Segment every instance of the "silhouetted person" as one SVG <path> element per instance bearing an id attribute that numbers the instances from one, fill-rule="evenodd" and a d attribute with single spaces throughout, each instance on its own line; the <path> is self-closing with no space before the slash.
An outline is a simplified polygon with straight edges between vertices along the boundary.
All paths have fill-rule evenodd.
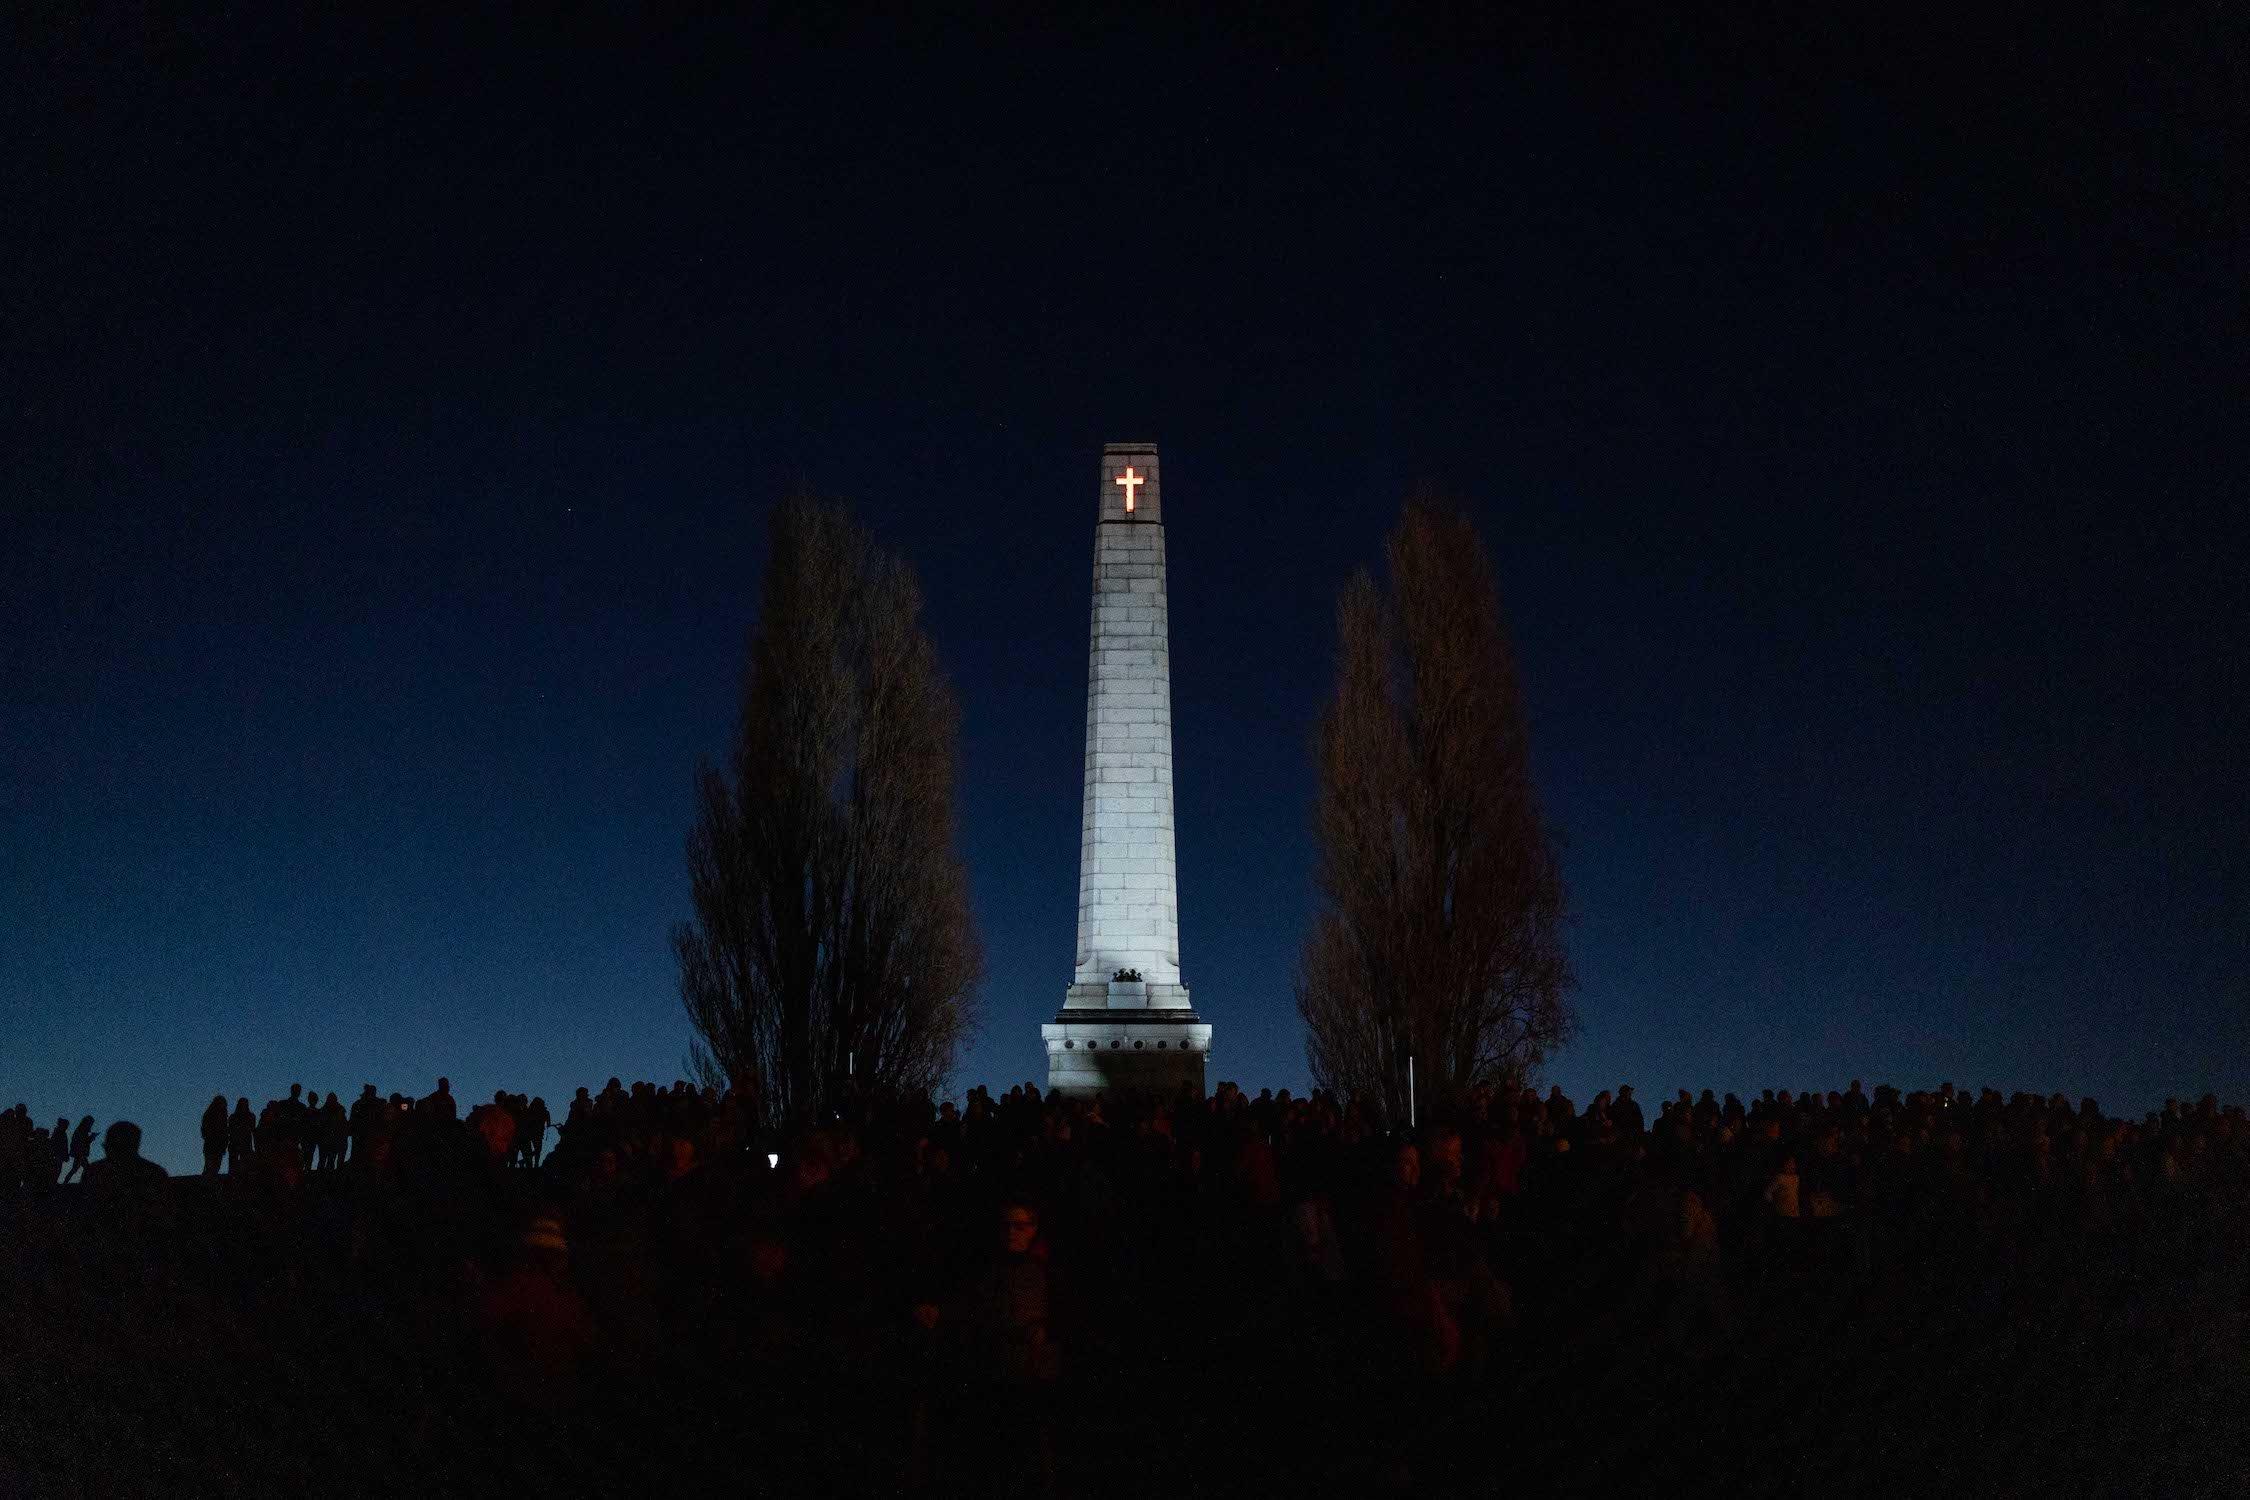
<path id="1" fill-rule="evenodd" d="M 203 1154 L 203 1177 L 217 1177 L 227 1149 L 228 1111 L 224 1095 L 215 1095 L 201 1117 L 200 1131 Z"/>
<path id="2" fill-rule="evenodd" d="M 1611 1110 L 1611 1118 L 1619 1134 L 1630 1137 L 1645 1133 L 1645 1118 L 1641 1107 L 1633 1095 L 1632 1085 L 1620 1085 L 1616 1100 Z"/>
<path id="3" fill-rule="evenodd" d="M 1055 1301 L 1037 1208 L 1013 1196 L 1003 1204 L 1000 1219 L 1000 1254 L 977 1285 L 969 1330 L 982 1372 L 994 1383 L 992 1408 L 1002 1430 L 1019 1434 L 1014 1444 L 996 1445 L 995 1453 L 1029 1459 L 1035 1467 L 1030 1475 L 1011 1475 L 1038 1494 L 1053 1491 L 1053 1448 L 1049 1399 L 1060 1368 L 1060 1347 L 1051 1327 Z"/>
<path id="4" fill-rule="evenodd" d="M 260 1151 L 268 1151 L 276 1149 L 283 1136 L 283 1101 L 270 1098 L 259 1111 L 256 1118 L 256 1145 Z"/>
<path id="5" fill-rule="evenodd" d="M 449 1078 L 439 1077 L 435 1092 L 416 1103 L 415 1109 L 418 1116 L 426 1116 L 428 1121 L 441 1120 L 447 1123 L 454 1123 L 459 1119 L 457 1104 L 450 1090 Z"/>
<path id="6" fill-rule="evenodd" d="M 1559 1085 L 1552 1085 L 1544 1107 L 1548 1134 L 1566 1136 L 1575 1120 L 1574 1104 L 1563 1094 Z"/>
<path id="7" fill-rule="evenodd" d="M 529 1166 L 536 1168 L 542 1164 L 545 1136 L 551 1122 L 550 1110 L 542 1097 L 534 1096 L 525 1110 L 525 1147 Z"/>
<path id="8" fill-rule="evenodd" d="M 294 1155 L 303 1127 L 304 1108 L 301 1099 L 303 1085 L 292 1085 L 286 1098 L 271 1100 L 259 1116 L 257 1145 L 260 1154 L 276 1162 L 283 1155 Z"/>
<path id="9" fill-rule="evenodd" d="M 20 1103 L 0 1113 L 0 1192 L 11 1194 L 20 1187 L 23 1168 L 23 1153 L 29 1138 L 28 1107 Z"/>
<path id="10" fill-rule="evenodd" d="M 86 1188 L 100 1215 L 114 1226 L 144 1225 L 163 1215 L 168 1175 L 164 1169 L 140 1156 L 141 1130 L 135 1123 L 121 1120 L 113 1122 L 103 1134 L 103 1159 L 91 1165 L 86 1173 Z"/>
<path id="11" fill-rule="evenodd" d="M 88 1172 L 95 1130 L 94 1116 L 89 1114 L 84 1116 L 70 1137 L 70 1169 L 62 1180 L 67 1184 Z"/>
<path id="12" fill-rule="evenodd" d="M 45 1127 L 27 1127 L 19 1135 L 15 1165 L 15 1175 L 24 1188 L 36 1192 L 52 1185 L 54 1179 L 48 1169 L 53 1161 L 49 1133 Z"/>
<path id="13" fill-rule="evenodd" d="M 570 1279 L 567 1246 L 560 1215 L 546 1212 L 534 1218 L 519 1241 L 516 1265 L 483 1298 L 480 1320 L 485 1356 L 501 1393 L 526 1409 L 551 1405 L 569 1406 L 578 1394 L 577 1372 L 593 1340 L 588 1308 Z"/>
<path id="14" fill-rule="evenodd" d="M 354 1101 L 348 1113 L 347 1124 L 350 1147 L 350 1159 L 355 1163 L 361 1161 L 372 1145 L 374 1137 L 383 1129 L 384 1103 L 372 1083 L 365 1083 L 360 1097 Z"/>
<path id="15" fill-rule="evenodd" d="M 1666 1301 L 1665 1337 L 1674 1349 L 1693 1355 L 1709 1354 L 1731 1331 L 1732 1317 L 1719 1271 L 1719 1237 L 1717 1225 L 1697 1191 L 1685 1190 L 1678 1194 L 1673 1221 L 1658 1251 L 1656 1272 L 1670 1294 Z"/>
<path id="16" fill-rule="evenodd" d="M 319 1095 L 317 1091 L 304 1092 L 304 1085 L 292 1085 L 291 1098 L 296 1107 L 292 1113 L 294 1140 L 300 1171 L 309 1171 L 313 1168 L 319 1135 Z"/>
<path id="17" fill-rule="evenodd" d="M 1768 1181 L 1762 1193 L 1763 1200 L 1777 1217 L 1794 1220 L 1801 1216 L 1801 1181 L 1795 1156 L 1785 1155 L 1775 1173 Z"/>
<path id="18" fill-rule="evenodd" d="M 1459 1328 L 1445 1308 L 1427 1262 L 1421 1198 L 1421 1152 L 1412 1141 L 1400 1141 L 1393 1152 L 1389 1184 L 1378 1197 L 1371 1226 L 1374 1281 L 1390 1337 L 1387 1353 L 1395 1359 L 1394 1379 L 1449 1368 L 1460 1355 Z"/>
<path id="19" fill-rule="evenodd" d="M 343 1164 L 350 1131 L 350 1115 L 334 1092 L 330 1092 L 320 1110 L 318 1118 L 319 1170 L 334 1170 Z"/>
<path id="20" fill-rule="evenodd" d="M 228 1120 L 227 1139 L 229 1162 L 228 1169 L 230 1177 L 242 1176 L 251 1169 L 256 1148 L 257 1120 L 246 1097 L 240 1097 Z"/>
<path id="21" fill-rule="evenodd" d="M 565 1115 L 556 1122 L 558 1155 L 566 1155 L 574 1152 L 581 1156 L 589 1147 L 591 1131 L 591 1103 L 588 1091 L 584 1086 L 579 1086 L 565 1107 Z"/>
<path id="22" fill-rule="evenodd" d="M 70 1125 L 67 1117 L 59 1117 L 49 1141 L 52 1158 L 51 1169 L 46 1177 L 50 1185 L 60 1179 L 70 1158 Z"/>
<path id="23" fill-rule="evenodd" d="M 468 1123 L 483 1145 L 489 1162 L 495 1166 L 506 1166 L 514 1150 L 516 1125 L 513 1115 L 499 1103 L 476 1106 L 470 1113 Z"/>
<path id="24" fill-rule="evenodd" d="M 30 1145 L 30 1131 L 27 1106 L 19 1104 L 5 1111 L 0 1111 L 0 1195 L 13 1196 L 21 1190 L 26 1175 L 25 1157 Z"/>

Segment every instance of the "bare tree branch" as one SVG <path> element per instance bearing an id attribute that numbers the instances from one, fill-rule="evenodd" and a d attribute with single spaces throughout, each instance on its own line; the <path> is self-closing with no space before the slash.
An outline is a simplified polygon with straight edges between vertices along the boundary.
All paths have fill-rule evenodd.
<path id="1" fill-rule="evenodd" d="M 1542 820 L 1530 777 L 1528 737 L 1520 689 L 1488 558 L 1467 518 L 1425 502 L 1414 502 L 1387 541 L 1384 585 L 1361 572 L 1339 597 L 1336 686 L 1316 734 L 1319 910 L 1300 959 L 1296 990 L 1315 1082 L 1360 1099 L 1389 1120 L 1405 1119 L 1407 1057 L 1415 1057 L 1418 1093 L 1440 1106 L 1474 1087 L 1527 1078 L 1576 1028 L 1567 997 L 1574 984 L 1563 941 L 1567 909 L 1554 836 Z"/>
<path id="2" fill-rule="evenodd" d="M 686 843 L 695 920 L 674 930 L 683 1002 L 697 1037 L 692 1064 L 752 1095 L 765 1125 L 788 1130 L 827 1116 L 849 1071 L 863 1088 L 917 1091 L 939 1087 L 972 1028 L 983 959 L 956 844 L 952 799 L 958 712 L 932 646 L 919 624 L 920 594 L 910 568 L 880 551 L 840 508 L 800 498 L 776 512 L 760 620 L 751 640 L 729 777 L 707 765 L 698 772 L 698 816 Z"/>

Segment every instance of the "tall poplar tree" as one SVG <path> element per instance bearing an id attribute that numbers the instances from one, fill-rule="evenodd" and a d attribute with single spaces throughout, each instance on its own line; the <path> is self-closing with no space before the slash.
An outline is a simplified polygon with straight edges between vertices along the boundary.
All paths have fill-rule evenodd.
<path id="1" fill-rule="evenodd" d="M 1564 943 L 1566 900 L 1554 837 L 1542 818 L 1532 782 L 1521 689 L 1488 554 L 1465 516 L 1416 500 L 1387 539 L 1384 581 L 1360 571 L 1339 596 L 1337 677 L 1316 735 L 1319 910 L 1303 947 L 1296 988 L 1313 1077 L 1322 1086 L 1363 1100 L 1395 1124 L 1407 1119 L 1409 1057 L 1421 1103 L 1441 1106 L 1477 1086 L 1525 1080 L 1575 1028 L 1568 997 L 1574 982 Z"/>
<path id="2" fill-rule="evenodd" d="M 926 1090 L 940 1085 L 973 1025 L 982 958 L 957 840 L 953 804 L 958 708 L 920 618 L 920 591 L 909 565 L 883 552 L 840 506 L 799 498 L 777 510 L 729 768 L 698 768 L 699 814 L 686 844 L 695 917 L 673 933 L 698 1070 L 752 1096 L 763 1124 L 786 1131 L 828 1117 L 849 1075 L 861 1089 Z"/>

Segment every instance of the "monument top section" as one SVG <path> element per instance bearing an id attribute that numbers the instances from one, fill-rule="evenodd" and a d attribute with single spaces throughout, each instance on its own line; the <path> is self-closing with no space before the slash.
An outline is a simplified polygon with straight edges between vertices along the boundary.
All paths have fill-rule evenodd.
<path id="1" fill-rule="evenodd" d="M 1160 466 L 1156 444 L 1143 442 L 1105 443 L 1102 456 L 1098 521 L 1103 524 L 1122 523 L 1162 525 Z"/>

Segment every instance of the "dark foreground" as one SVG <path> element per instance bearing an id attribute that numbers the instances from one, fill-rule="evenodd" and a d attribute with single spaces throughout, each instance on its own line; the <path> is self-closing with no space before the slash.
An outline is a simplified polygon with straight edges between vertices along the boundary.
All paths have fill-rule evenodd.
<path id="1" fill-rule="evenodd" d="M 577 1115 L 561 1149 L 534 1171 L 489 1132 L 407 1119 L 347 1167 L 49 1189 L 0 1209 L 0 1494 L 397 1495 L 1553 1493 L 2250 1494 L 2250 1218 L 2240 1115 L 2204 1108 L 2127 1124 L 2055 1102 L 1888 1095 L 1670 1109 L 1655 1123 L 1533 1099 L 1475 1100 L 1453 1129 L 1384 1137 L 1320 1102 L 1218 1099 L 1108 1117 L 1016 1095 L 938 1119 L 926 1107 L 876 1112 L 788 1144 L 776 1169 L 715 1102 L 650 1090 Z"/>

